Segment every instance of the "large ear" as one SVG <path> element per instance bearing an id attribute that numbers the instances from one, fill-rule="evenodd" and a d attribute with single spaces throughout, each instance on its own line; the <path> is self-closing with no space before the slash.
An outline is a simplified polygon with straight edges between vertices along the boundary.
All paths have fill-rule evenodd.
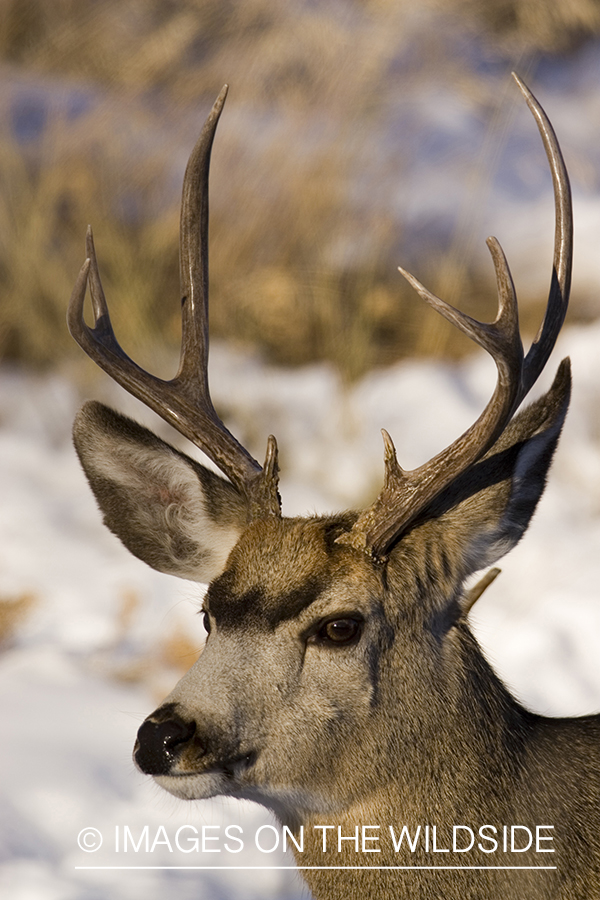
<path id="1" fill-rule="evenodd" d="M 466 471 L 426 512 L 421 523 L 398 545 L 397 552 L 429 560 L 429 572 L 419 574 L 419 578 L 431 583 L 435 578 L 446 583 L 446 598 L 449 590 L 457 590 L 468 575 L 494 563 L 515 546 L 525 532 L 544 489 L 547 475 L 566 415 L 570 397 L 570 366 L 567 358 L 560 366 L 553 384 L 548 393 L 526 408 L 515 417 L 499 439 L 483 459 Z M 417 553 L 415 544 L 425 545 Z M 437 566 L 431 562 L 435 559 L 440 562 Z"/>
<path id="2" fill-rule="evenodd" d="M 85 403 L 76 418 L 73 433 L 76 450 L 108 527 L 132 553 L 157 570 L 207 584 L 223 571 L 228 556 L 247 520 L 247 507 L 239 492 L 228 482 L 175 449 L 135 422 L 96 402 Z"/>

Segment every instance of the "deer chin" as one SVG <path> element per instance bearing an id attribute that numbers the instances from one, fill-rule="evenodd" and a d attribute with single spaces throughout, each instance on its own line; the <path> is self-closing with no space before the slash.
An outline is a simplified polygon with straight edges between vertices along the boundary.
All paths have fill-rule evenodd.
<path id="1" fill-rule="evenodd" d="M 222 773 L 214 771 L 199 774 L 181 775 L 165 775 L 153 776 L 156 783 L 169 793 L 182 800 L 195 800 L 208 799 L 216 796 L 230 793 L 231 785 L 226 776 Z"/>
<path id="2" fill-rule="evenodd" d="M 161 775 L 153 776 L 155 782 L 162 788 L 179 799 L 192 801 L 209 799 L 218 796 L 227 796 L 256 803 L 272 811 L 282 822 L 295 823 L 301 810 L 304 815 L 327 814 L 339 812 L 347 805 L 298 787 L 279 787 L 253 784 L 244 778 L 244 771 L 249 767 L 241 761 L 220 770 L 215 769 L 200 773 Z"/>

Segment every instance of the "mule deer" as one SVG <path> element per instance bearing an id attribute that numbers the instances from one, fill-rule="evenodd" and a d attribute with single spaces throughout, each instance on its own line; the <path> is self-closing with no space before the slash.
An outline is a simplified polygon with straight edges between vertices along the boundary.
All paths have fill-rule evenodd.
<path id="1" fill-rule="evenodd" d="M 499 243 L 489 238 L 499 294 L 499 312 L 493 324 L 481 324 L 431 294 L 412 275 L 402 272 L 423 299 L 492 355 L 498 370 L 496 389 L 479 419 L 445 450 L 412 472 L 400 468 L 391 438 L 384 430 L 385 476 L 381 494 L 365 512 L 289 519 L 281 516 L 276 441 L 270 436 L 262 468 L 226 429 L 213 408 L 208 389 L 207 258 L 209 156 L 227 88 L 218 97 L 191 156 L 184 179 L 180 243 L 183 336 L 180 369 L 171 382 L 143 372 L 122 351 L 114 335 L 100 281 L 91 231 L 87 240 L 87 258 L 73 292 L 68 321 L 73 337 L 102 368 L 205 452 L 228 478 L 221 478 L 132 421 L 98 403 L 86 403 L 74 422 L 76 448 L 107 525 L 131 552 L 160 571 L 209 584 L 202 612 L 209 639 L 201 656 L 160 707 L 140 726 L 134 752 L 135 764 L 178 798 L 194 799 L 222 795 L 251 799 L 269 808 L 297 841 L 293 851 L 315 898 L 600 898 L 600 716 L 548 719 L 522 708 L 490 668 L 468 626 L 467 613 L 477 594 L 463 587 L 468 576 L 494 563 L 520 540 L 540 499 L 571 395 L 569 361 L 564 359 L 549 391 L 521 412 L 515 413 L 545 366 L 565 317 L 571 277 L 572 217 L 569 182 L 555 134 L 539 103 L 517 78 L 541 134 L 553 177 L 556 217 L 553 272 L 545 318 L 526 356 L 522 351 L 514 283 Z M 84 324 L 83 306 L 89 282 L 95 327 Z"/>

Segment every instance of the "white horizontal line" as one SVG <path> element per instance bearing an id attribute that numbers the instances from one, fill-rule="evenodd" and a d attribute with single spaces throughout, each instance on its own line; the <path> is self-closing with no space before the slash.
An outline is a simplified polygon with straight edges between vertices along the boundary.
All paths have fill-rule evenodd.
<path id="1" fill-rule="evenodd" d="M 276 870 L 409 870 L 556 870 L 557 866 L 528 865 L 518 866 L 499 866 L 489 865 L 485 866 L 449 865 L 378 866 L 374 865 L 364 866 L 332 865 L 330 866 L 74 866 L 78 870 L 237 870 L 259 870 L 263 871 Z"/>

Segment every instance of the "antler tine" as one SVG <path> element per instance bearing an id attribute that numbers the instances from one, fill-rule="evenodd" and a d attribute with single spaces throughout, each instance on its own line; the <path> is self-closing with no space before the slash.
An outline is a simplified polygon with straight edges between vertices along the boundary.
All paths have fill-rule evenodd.
<path id="1" fill-rule="evenodd" d="M 394 445 L 388 433 L 384 431 L 385 453 L 385 476 L 383 489 L 374 504 L 362 513 L 350 532 L 337 539 L 358 549 L 368 550 L 376 557 L 382 557 L 390 545 L 430 502 L 466 468 L 482 456 L 499 437 L 519 402 L 523 353 L 518 326 L 518 313 L 513 283 L 504 255 L 497 241 L 490 239 L 488 243 L 496 268 L 499 296 L 499 310 L 495 321 L 491 324 L 481 323 L 456 309 L 427 290 L 415 277 L 403 269 L 399 270 L 425 301 L 492 355 L 497 367 L 498 377 L 494 394 L 477 421 L 455 442 L 424 465 L 412 471 L 404 471 L 397 462 Z"/>
<path id="2" fill-rule="evenodd" d="M 554 129 L 540 104 L 514 71 L 512 74 L 534 117 L 544 145 L 552 176 L 555 201 L 555 236 L 552 277 L 545 317 L 526 357 L 523 376 L 523 390 L 525 395 L 538 378 L 546 363 L 553 348 L 567 312 L 570 291 L 573 253 L 573 224 L 571 190 L 567 171 Z"/>
<path id="3" fill-rule="evenodd" d="M 171 381 L 165 381 L 143 370 L 125 354 L 115 337 L 101 283 L 92 235 L 89 228 L 86 244 L 88 258 L 81 270 L 72 294 L 68 315 L 68 324 L 71 334 L 89 356 L 115 380 L 206 453 L 248 500 L 250 518 L 281 514 L 277 484 L 278 474 L 276 441 L 270 436 L 264 469 L 231 434 L 217 415 L 210 397 L 207 372 L 208 354 L 208 185 L 210 157 L 215 132 L 227 93 L 226 85 L 214 104 L 191 156 L 185 173 L 182 200 L 180 232 L 180 270 L 182 297 L 182 347 L 179 371 Z M 83 309 L 88 282 L 90 288 L 95 324 L 91 329 L 84 321 Z"/>
<path id="4" fill-rule="evenodd" d="M 499 298 L 498 313 L 494 323 L 481 323 L 431 293 L 412 275 L 399 266 L 399 271 L 426 302 L 480 346 L 491 354 L 500 368 L 507 364 L 511 369 L 520 368 L 523 357 L 523 350 L 519 331 L 518 312 L 515 289 L 507 262 L 501 247 L 495 238 L 489 238 L 487 242 L 495 265 Z"/>
<path id="5" fill-rule="evenodd" d="M 476 462 L 493 446 L 543 369 L 553 347 L 565 316 L 569 293 L 572 251 L 572 218 L 569 182 L 556 137 L 545 114 L 537 101 L 519 79 L 515 77 L 536 119 L 551 166 L 555 196 L 556 224 L 553 277 L 545 318 L 537 337 L 525 359 L 519 331 L 517 301 L 512 276 L 502 249 L 496 238 L 489 238 L 487 242 L 495 267 L 499 304 L 497 317 L 492 324 L 480 323 L 434 295 L 404 269 L 399 270 L 423 299 L 491 355 L 496 363 L 498 375 L 493 396 L 476 422 L 450 446 L 417 469 L 405 471 L 399 466 L 391 439 L 385 431 L 385 477 L 382 491 L 372 506 L 361 514 L 350 532 L 339 537 L 338 541 L 369 552 L 376 558 L 384 557 L 390 546 L 415 520 L 424 509 L 463 472 Z"/>
<path id="6" fill-rule="evenodd" d="M 212 407 L 207 381 L 208 343 L 208 302 L 209 288 L 208 265 L 208 187 L 210 158 L 215 132 L 228 92 L 228 85 L 225 85 L 216 100 L 187 163 L 183 184 L 180 220 L 180 283 L 182 310 L 182 342 L 180 368 L 177 377 L 195 383 L 201 394 L 199 400 L 204 406 Z M 198 381 L 193 381 L 198 373 Z"/>

